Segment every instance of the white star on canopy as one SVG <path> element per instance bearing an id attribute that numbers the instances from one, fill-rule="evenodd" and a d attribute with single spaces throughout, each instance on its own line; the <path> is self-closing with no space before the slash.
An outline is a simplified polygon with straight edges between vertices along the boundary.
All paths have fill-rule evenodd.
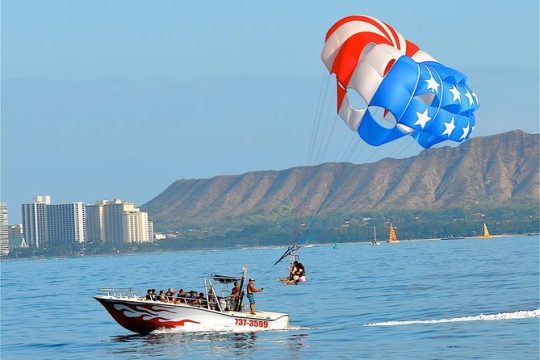
<path id="1" fill-rule="evenodd" d="M 468 122 L 467 127 L 463 128 L 461 129 L 463 129 L 463 133 L 459 140 L 462 140 L 466 138 L 469 133 L 469 129 L 470 129 L 469 123 Z"/>
<path id="2" fill-rule="evenodd" d="M 425 109 L 424 113 L 416 112 L 417 118 L 418 116 L 416 123 L 415 121 L 414 125 L 420 125 L 423 130 L 425 126 L 428 121 L 432 119 L 428 115 L 428 109 Z"/>
<path id="3" fill-rule="evenodd" d="M 467 89 L 464 95 L 468 98 L 469 102 L 469 106 L 472 106 L 474 103 L 473 97 L 471 93 Z"/>
<path id="4" fill-rule="evenodd" d="M 458 89 L 457 89 L 455 85 L 452 85 L 452 88 L 448 91 L 452 93 L 453 97 L 453 101 L 456 101 L 461 102 L 461 94 Z"/>
<path id="5" fill-rule="evenodd" d="M 445 135 L 450 136 L 455 128 L 455 124 L 454 117 L 452 117 L 451 121 L 447 123 L 448 122 L 444 122 L 445 128 L 444 132 L 440 135 Z"/>
<path id="6" fill-rule="evenodd" d="M 432 74 L 430 72 L 430 78 L 431 79 L 425 80 L 427 84 L 427 89 L 430 90 L 431 90 L 437 93 L 440 85 L 434 78 Z"/>

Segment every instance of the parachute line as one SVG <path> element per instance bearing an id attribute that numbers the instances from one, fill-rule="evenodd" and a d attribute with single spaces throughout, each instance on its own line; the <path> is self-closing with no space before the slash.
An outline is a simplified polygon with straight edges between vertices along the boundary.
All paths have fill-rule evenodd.
<path id="1" fill-rule="evenodd" d="M 319 94 L 319 98 L 314 119 L 314 124 L 312 128 L 311 136 L 309 146 L 308 148 L 307 161 L 308 166 L 311 163 L 313 155 L 315 144 L 317 141 L 320 123 L 324 109 L 325 101 L 329 86 L 332 75 L 330 74 L 325 76 L 326 79 L 321 80 L 321 86 Z"/>
<path id="2" fill-rule="evenodd" d="M 332 137 L 334 133 L 335 128 L 337 121 L 336 121 L 338 116 L 336 115 L 332 122 L 332 125 L 329 136 L 327 136 L 326 142 L 323 151 L 323 156 L 321 160 L 321 162 L 323 162 L 328 152 L 329 145 L 331 141 Z"/>
<path id="3" fill-rule="evenodd" d="M 334 120 L 330 132 L 328 131 L 329 123 L 332 119 L 331 115 L 332 103 L 332 97 L 329 97 L 328 104 L 326 111 L 323 117 L 324 121 L 324 126 L 323 130 L 321 134 L 319 145 L 317 153 L 316 162 L 318 164 L 323 162 L 326 157 L 324 150 L 325 148 L 324 143 L 329 142 L 332 136 L 335 124 Z"/>
<path id="4" fill-rule="evenodd" d="M 329 189 L 326 195 L 316 208 L 308 218 L 305 224 L 309 227 L 314 218 L 320 211 L 324 205 L 328 202 L 329 196 L 333 191 L 337 182 L 337 180 L 341 175 L 345 168 L 348 162 L 358 146 L 359 142 L 356 142 L 351 150 L 350 149 L 347 155 L 347 159 L 339 164 L 339 169 L 335 174 L 329 187 Z M 301 246 L 305 241 L 301 238 L 305 237 L 304 233 L 300 233 L 295 243 L 299 250 Z"/>

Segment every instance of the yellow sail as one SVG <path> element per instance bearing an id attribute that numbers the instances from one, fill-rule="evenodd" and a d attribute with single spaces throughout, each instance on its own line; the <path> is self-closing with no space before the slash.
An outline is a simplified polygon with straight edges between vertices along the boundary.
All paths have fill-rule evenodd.
<path id="1" fill-rule="evenodd" d="M 482 237 L 485 238 L 491 238 L 491 236 L 488 229 L 486 224 L 484 222 L 483 227 Z"/>
<path id="2" fill-rule="evenodd" d="M 389 230 L 389 237 L 387 242 L 390 243 L 399 243 L 395 229 L 393 225 L 391 224 L 390 223 Z"/>

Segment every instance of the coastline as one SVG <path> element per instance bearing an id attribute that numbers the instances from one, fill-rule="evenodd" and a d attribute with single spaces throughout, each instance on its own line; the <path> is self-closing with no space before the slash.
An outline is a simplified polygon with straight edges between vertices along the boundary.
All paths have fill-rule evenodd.
<path id="1" fill-rule="evenodd" d="M 207 251 L 234 250 L 273 249 L 278 250 L 287 248 L 289 244 L 273 245 L 251 246 L 244 244 L 239 244 L 236 246 L 215 247 L 203 248 L 170 249 L 157 249 L 153 251 L 142 249 L 139 251 L 132 251 L 134 250 L 105 253 L 88 253 L 62 256 L 60 255 L 53 256 L 39 255 L 34 256 L 4 257 L 0 257 L 0 262 L 22 260 L 41 260 L 66 259 L 102 256 L 130 256 L 142 254 L 157 254 L 177 252 L 192 252 Z M 540 234 L 496 234 L 487 239 L 480 236 L 466 236 L 453 239 L 432 238 L 412 239 L 399 239 L 400 243 L 414 242 L 437 241 L 480 240 L 485 241 L 497 238 L 524 237 L 536 236 L 540 238 Z M 364 243 L 368 245 L 372 239 L 354 241 L 326 242 L 306 243 L 310 247 L 327 246 L 336 244 L 355 244 Z M 386 240 L 380 240 L 381 245 L 387 242 Z"/>

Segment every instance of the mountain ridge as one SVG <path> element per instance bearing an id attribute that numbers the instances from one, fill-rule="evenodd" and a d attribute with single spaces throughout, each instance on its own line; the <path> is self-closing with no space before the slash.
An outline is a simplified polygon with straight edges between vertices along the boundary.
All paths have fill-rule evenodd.
<path id="1" fill-rule="evenodd" d="M 205 179 L 178 179 L 152 200 L 142 206 L 160 227 L 172 228 L 192 224 L 210 224 L 214 222 L 231 221 L 243 222 L 252 214 L 269 214 L 279 209 L 283 216 L 304 217 L 315 213 L 322 215 L 337 213 L 359 213 L 365 211 L 381 211 L 401 209 L 420 209 L 465 208 L 523 202 L 538 203 L 540 198 L 539 149 L 540 134 L 528 134 L 520 130 L 515 130 L 506 133 L 474 138 L 456 147 L 443 147 L 431 149 L 412 157 L 401 159 L 386 158 L 373 163 L 363 164 L 341 163 L 327 163 L 311 166 L 300 166 L 282 170 L 264 170 L 248 172 L 238 175 L 220 175 Z"/>

